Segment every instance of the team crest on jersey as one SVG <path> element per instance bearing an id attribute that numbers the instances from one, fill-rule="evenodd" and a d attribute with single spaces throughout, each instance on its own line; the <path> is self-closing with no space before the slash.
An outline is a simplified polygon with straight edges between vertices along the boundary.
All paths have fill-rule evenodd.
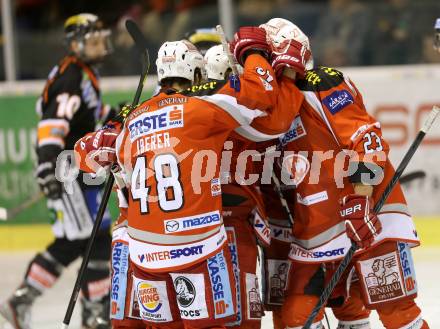
<path id="1" fill-rule="evenodd" d="M 354 103 L 354 100 L 351 94 L 346 90 L 336 90 L 331 94 L 323 99 L 323 103 L 333 115 L 337 113 L 347 106 Z"/>
<path id="2" fill-rule="evenodd" d="M 290 127 L 289 131 L 280 137 L 280 142 L 283 146 L 306 135 L 307 134 L 303 124 L 300 116 L 297 116 L 293 121 Z"/>
<path id="3" fill-rule="evenodd" d="M 177 105 L 168 106 L 156 111 L 146 112 L 140 115 L 129 122 L 128 127 L 130 134 L 130 139 L 132 142 L 136 139 L 143 136 L 148 135 L 154 134 L 161 131 L 177 128 L 184 127 L 183 110 L 183 105 L 175 104 Z"/>

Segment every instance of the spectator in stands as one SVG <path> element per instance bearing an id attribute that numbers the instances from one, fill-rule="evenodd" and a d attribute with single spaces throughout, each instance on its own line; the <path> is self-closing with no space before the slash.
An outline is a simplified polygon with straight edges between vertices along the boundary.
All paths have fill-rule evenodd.
<path id="1" fill-rule="evenodd" d="M 414 39 L 415 15 L 414 8 L 411 8 L 411 4 L 409 0 L 387 0 L 377 8 L 375 18 L 375 29 L 372 34 L 371 44 L 375 45 L 371 50 L 371 59 L 373 64 L 385 65 L 413 63 L 418 62 L 420 58 L 420 34 L 416 45 Z"/>
<path id="2" fill-rule="evenodd" d="M 428 34 L 423 37 L 422 42 L 422 62 L 425 63 L 440 63 L 440 54 L 439 56 L 440 49 L 434 49 L 433 44 L 433 39 L 432 34 Z"/>
<path id="3" fill-rule="evenodd" d="M 321 15 L 315 35 L 312 41 L 316 63 L 325 63 L 330 66 L 362 65 L 364 61 L 366 42 L 366 37 L 370 28 L 370 23 L 371 17 L 368 8 L 356 0 L 330 0 L 328 4 L 328 9 L 325 15 Z"/>

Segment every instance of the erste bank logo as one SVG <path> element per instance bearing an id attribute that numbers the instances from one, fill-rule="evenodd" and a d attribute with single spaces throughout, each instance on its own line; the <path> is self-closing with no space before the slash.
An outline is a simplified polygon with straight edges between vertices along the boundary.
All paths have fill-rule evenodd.
<path id="1" fill-rule="evenodd" d="M 183 115 L 183 105 L 174 105 L 165 107 L 156 111 L 146 112 L 136 117 L 129 122 L 128 127 L 130 134 L 130 139 L 132 142 L 136 139 L 142 136 L 149 135 L 162 131 L 171 129 L 175 128 L 179 128 L 184 126 Z"/>

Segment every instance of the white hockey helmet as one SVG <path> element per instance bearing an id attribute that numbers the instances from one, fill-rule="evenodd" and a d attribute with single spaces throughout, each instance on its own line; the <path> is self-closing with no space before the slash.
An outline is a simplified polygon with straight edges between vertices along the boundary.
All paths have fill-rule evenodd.
<path id="1" fill-rule="evenodd" d="M 161 46 L 158 52 L 158 56 L 156 62 L 158 78 L 159 82 L 166 78 L 183 78 L 189 80 L 193 83 L 194 81 L 194 74 L 197 68 L 200 69 L 201 74 L 203 75 L 204 69 L 203 57 L 194 45 L 187 40 L 179 40 L 181 41 L 166 42 Z"/>
<path id="2" fill-rule="evenodd" d="M 222 45 L 216 45 L 208 49 L 204 57 L 206 73 L 208 79 L 223 80 L 226 78 L 226 73 L 228 69 L 231 70 L 231 66 L 230 66 L 228 58 L 224 50 Z"/>
<path id="3" fill-rule="evenodd" d="M 303 32 L 300 28 L 293 23 L 285 19 L 281 18 L 273 18 L 266 23 L 259 26 L 266 30 L 267 36 L 273 48 L 276 52 L 282 53 L 284 49 L 288 46 L 290 40 L 294 40 L 300 43 L 304 46 L 304 51 L 308 51 L 311 55 L 304 58 L 308 58 L 305 63 L 303 63 L 306 70 L 309 70 L 313 68 L 313 58 L 311 50 L 310 43 L 308 38 Z"/>

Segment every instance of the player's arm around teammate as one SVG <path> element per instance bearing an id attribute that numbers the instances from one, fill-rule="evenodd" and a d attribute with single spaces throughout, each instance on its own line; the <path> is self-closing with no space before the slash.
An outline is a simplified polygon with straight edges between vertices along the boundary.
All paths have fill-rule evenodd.
<path id="1" fill-rule="evenodd" d="M 294 198 L 295 219 L 294 234 L 290 257 L 295 263 L 294 278 L 290 280 L 289 295 L 283 309 L 283 317 L 288 326 L 298 328 L 303 325 L 311 310 L 307 305 L 314 305 L 325 283 L 325 279 L 348 249 L 352 239 L 362 247 L 353 264 L 356 268 L 358 279 L 356 287 L 352 287 L 352 293 L 362 297 L 365 307 L 376 309 L 386 328 L 427 328 L 413 299 L 417 290 L 414 282 L 414 272 L 409 247 L 417 245 L 418 240 L 399 185 L 392 192 L 380 214 L 372 213 L 374 203 L 382 193 L 394 171 L 387 157 L 388 147 L 381 134 L 380 124 L 366 112 L 360 92 L 352 82 L 340 72 L 330 68 L 321 67 L 305 72 L 303 78 L 297 79 L 296 84 L 305 96 L 305 102 L 295 123 L 292 134 L 286 134 L 280 141 L 286 149 L 293 151 L 308 151 L 304 164 L 308 164 L 305 179 L 290 196 Z M 301 47 L 301 33 L 289 36 L 285 30 L 277 41 L 286 55 L 291 48 Z M 383 287 L 388 287 L 385 278 L 393 273 L 407 273 L 403 276 L 395 276 L 400 288 L 385 296 L 380 292 Z M 313 172 L 313 155 L 315 151 L 331 153 L 330 159 L 322 163 L 323 170 Z M 272 62 L 274 66 L 283 61 L 294 67 L 298 63 L 287 56 L 275 55 Z M 280 19 L 275 19 L 279 25 L 274 28 L 275 33 L 294 24 Z M 359 322 L 341 321 L 341 327 L 354 326 L 362 328 L 366 325 Z M 342 165 L 348 159 L 348 170 Z M 320 328 L 318 321 L 312 328 Z M 341 292 L 345 290 L 341 281 Z M 321 270 L 325 267 L 327 275 Z M 372 277 L 382 277 L 376 280 Z"/>
<path id="2" fill-rule="evenodd" d="M 203 255 L 205 245 L 194 247 L 187 243 L 180 248 L 176 245 L 169 251 L 172 255 L 177 254 L 180 256 L 171 258 L 180 258 L 181 262 L 170 261 L 171 265 L 178 265 L 176 266 L 169 266 L 163 270 L 161 265 L 167 265 L 167 262 L 159 262 L 167 259 L 155 259 L 155 255 L 149 255 L 158 247 L 145 249 L 146 253 L 144 252 L 143 257 L 136 251 L 134 257 L 131 249 L 134 242 L 133 237 L 129 237 L 130 249 L 130 256 L 138 263 L 138 267 L 143 270 L 137 272 L 136 291 L 141 311 L 142 318 L 148 323 L 153 323 L 157 324 L 165 322 L 163 325 L 172 325 L 168 322 L 174 323 L 178 320 L 183 320 L 191 325 L 201 326 L 210 318 L 214 317 L 217 323 L 227 321 L 235 312 L 233 298 L 230 296 L 234 294 L 233 283 L 231 288 L 229 283 L 226 279 L 232 278 L 232 272 L 223 266 L 230 261 L 223 256 L 223 250 L 227 256 L 227 250 L 223 248 L 225 239 L 220 237 L 218 245 L 213 252 Z M 190 142 L 185 143 L 187 147 L 181 148 L 181 144 L 174 146 L 173 150 L 167 149 L 178 156 L 183 150 L 187 151 L 188 145 L 198 146 L 193 137 L 197 137 L 198 132 L 201 127 L 197 117 L 192 117 L 191 103 L 198 105 L 203 103 L 209 110 L 197 110 L 202 113 L 193 112 L 204 119 L 212 117 L 215 122 L 204 121 L 204 125 L 209 124 L 213 124 L 215 128 L 209 130 L 209 135 L 204 134 L 203 141 L 211 137 L 221 137 L 223 128 L 226 133 L 240 124 L 252 121 L 252 116 L 251 109 L 247 109 L 243 104 L 239 106 L 235 105 L 235 109 L 240 113 L 231 112 L 234 108 L 234 102 L 229 99 L 224 103 L 215 104 L 216 100 L 204 102 L 200 103 L 195 97 L 188 100 L 188 112 L 181 113 L 186 126 L 194 128 L 191 132 L 191 137 Z M 170 75 L 166 76 L 165 71 L 163 71 L 161 81 L 166 92 L 160 94 L 151 100 L 157 101 L 156 106 L 163 109 L 165 104 L 166 105 L 184 98 L 171 89 L 184 89 L 185 87 Z M 148 267 L 160 265 L 153 271 L 160 273 L 164 270 L 168 272 L 174 267 L 176 270 L 182 267 L 187 269 L 191 268 L 191 263 L 195 264 L 192 269 L 197 272 L 193 274 L 177 273 L 174 278 L 168 274 L 164 276 L 157 274 L 157 276 L 153 275 L 148 269 Z M 222 285 L 223 289 L 221 295 L 217 293 L 211 296 L 209 286 L 217 283 L 205 281 L 203 284 L 200 280 L 200 275 L 206 275 L 206 271 L 213 281 L 218 282 L 218 280 L 225 281 Z M 164 235 L 164 239 L 160 239 L 160 243 L 162 244 L 174 239 L 171 234 L 176 225 L 170 225 L 174 222 L 180 223 L 176 217 L 180 214 L 170 214 L 174 216 L 166 222 L 168 225 L 164 223 L 166 232 L 171 235 Z M 175 45 L 171 43 L 163 45 L 163 54 L 158 57 L 162 64 L 168 64 L 174 62 L 177 64 L 179 56 L 172 58 L 167 57 L 166 50 L 171 50 L 175 47 L 181 47 L 181 45 Z M 143 150 L 138 149 L 139 144 L 136 145 L 136 151 L 148 154 L 152 146 L 150 134 L 145 134 Z M 128 126 L 136 120 L 136 116 L 142 114 L 142 109 L 148 104 L 152 104 L 147 101 L 134 111 L 132 116 L 128 118 L 129 122 L 127 122 Z M 153 310 L 151 303 L 145 299 L 149 293 L 154 294 L 150 296 L 156 296 L 161 307 Z M 140 205 L 139 202 L 148 201 L 144 199 L 135 202 L 129 198 L 129 214 L 131 205 L 133 203 L 132 212 L 134 215 Z M 135 190 L 139 187 L 133 186 L 132 181 L 129 180 L 131 192 L 129 197 L 137 199 L 141 196 Z M 181 185 L 191 187 L 190 177 L 185 177 L 182 174 L 179 181 Z M 136 231 L 130 230 L 130 225 L 137 226 L 136 220 L 130 223 L 130 220 L 136 216 L 129 215 L 129 234 L 136 235 Z M 153 201 L 147 206 L 151 207 L 150 214 L 163 212 L 154 205 Z M 180 161 L 181 173 L 191 173 L 191 168 L 185 168 L 185 163 Z M 197 256 L 202 253 L 201 258 L 189 263 L 185 258 L 193 255 Z M 184 45 L 183 50 L 187 53 L 182 58 L 192 55 L 192 49 Z M 163 206 L 167 206 L 166 199 L 159 197 L 159 203 Z M 179 198 L 178 187 L 173 187 L 175 199 Z M 188 138 L 182 129 L 183 135 L 178 135 L 180 140 L 187 140 Z M 245 95 L 246 87 L 247 82 L 242 82 L 243 92 L 241 95 Z M 120 155 L 119 163 L 126 163 L 122 160 L 126 154 L 117 154 Z M 207 141 L 206 148 L 210 148 L 217 143 L 207 143 L 211 140 Z M 213 193 L 211 182 L 207 187 L 203 186 L 203 190 L 207 188 Z M 194 221 L 194 229 L 197 230 L 197 226 L 202 226 L 201 223 Z M 266 110 L 270 109 L 270 103 L 269 106 L 263 105 L 261 110 Z M 245 103 L 251 98 L 244 96 L 242 102 Z M 159 158 L 163 155 L 160 151 L 155 158 Z M 177 112 L 173 112 L 173 118 L 177 119 Z M 144 228 L 144 231 L 155 230 L 151 228 Z M 267 104 L 265 99 L 258 104 Z M 215 254 L 218 249 L 224 249 L 219 253 Z M 217 275 L 219 268 L 220 265 L 221 273 Z M 205 203 L 211 207 L 213 203 Z M 152 284 L 152 287 L 148 288 L 147 284 Z M 189 308 L 189 300 L 193 305 Z M 163 227 L 160 231 L 155 233 L 163 232 Z M 148 111 L 143 112 L 148 116 Z M 186 192 L 187 197 L 191 197 L 191 192 L 188 196 Z M 155 193 L 161 193 L 158 189 Z M 202 193 L 202 195 L 207 195 L 209 193 Z M 186 217 L 189 221 L 192 217 Z M 205 242 L 199 240 L 199 244 Z M 206 283 L 208 289 L 204 289 Z M 132 134 L 141 133 L 138 131 Z M 199 212 L 202 210 L 193 209 Z M 219 218 L 210 216 L 209 218 Z M 152 114 L 156 113 L 153 109 Z M 124 145 L 125 141 L 120 143 Z M 150 220 L 155 219 L 152 216 Z M 198 271 L 202 271 L 202 273 L 197 273 Z M 176 171 L 171 174 L 175 175 Z M 190 208 L 191 204 L 186 207 Z M 180 250 L 183 254 L 179 254 Z M 207 257 L 208 261 L 204 261 Z M 189 101 L 194 99 L 194 102 Z M 206 118 L 205 114 L 209 115 Z M 179 131 L 175 130 L 176 134 Z M 217 200 L 214 197 L 213 201 Z M 163 216 L 160 216 L 162 221 Z M 178 126 L 175 128 L 182 128 Z M 233 106 L 230 106 L 231 102 Z"/>

